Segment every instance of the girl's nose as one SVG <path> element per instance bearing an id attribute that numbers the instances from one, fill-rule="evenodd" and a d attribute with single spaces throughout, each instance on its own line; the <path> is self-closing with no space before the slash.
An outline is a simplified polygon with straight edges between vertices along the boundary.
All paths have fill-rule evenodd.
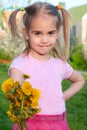
<path id="1" fill-rule="evenodd" d="M 48 43 L 48 37 L 46 36 L 42 36 L 42 40 L 41 38 L 42 43 Z"/>

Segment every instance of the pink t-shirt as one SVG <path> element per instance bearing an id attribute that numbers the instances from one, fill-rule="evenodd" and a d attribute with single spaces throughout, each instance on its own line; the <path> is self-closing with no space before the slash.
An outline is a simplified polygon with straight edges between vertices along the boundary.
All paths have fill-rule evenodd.
<path id="1" fill-rule="evenodd" d="M 34 88 L 38 88 L 41 92 L 41 97 L 39 101 L 39 105 L 41 109 L 41 112 L 38 114 L 61 114 L 66 111 L 64 97 L 63 99 L 62 84 L 61 85 L 62 81 L 64 79 L 70 78 L 69 77 L 73 71 L 72 67 L 66 62 L 64 62 L 60 59 L 51 57 L 49 60 L 44 62 L 40 61 L 39 61 L 33 57 L 31 55 L 27 56 L 20 55 L 20 56 L 14 59 L 9 69 L 14 68 L 20 69 L 21 73 L 30 75 L 30 77 L 32 78 L 28 79 L 31 83 Z"/>

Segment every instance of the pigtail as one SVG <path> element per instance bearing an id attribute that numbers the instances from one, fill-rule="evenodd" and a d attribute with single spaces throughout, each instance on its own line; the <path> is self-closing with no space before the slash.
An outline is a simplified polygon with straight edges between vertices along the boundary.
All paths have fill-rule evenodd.
<path id="1" fill-rule="evenodd" d="M 69 42 L 70 38 L 70 16 L 68 12 L 64 9 L 61 9 L 62 14 L 63 18 L 63 22 L 62 20 L 63 24 L 62 22 L 63 26 L 63 33 L 65 45 L 65 60 L 67 60 L 69 56 L 69 48 L 70 40 Z"/>
<path id="2" fill-rule="evenodd" d="M 10 16 L 9 19 L 9 24 L 12 35 L 14 38 L 19 37 L 20 37 L 18 32 L 18 28 L 16 20 L 17 13 L 21 10 L 20 9 L 16 9 L 18 10 L 13 11 Z"/>
<path id="3" fill-rule="evenodd" d="M 60 40 L 58 39 L 55 41 L 57 42 L 56 46 L 52 49 L 53 55 L 55 57 L 57 57 L 63 60 L 64 62 L 65 60 L 65 56 L 63 52 L 62 48 L 60 44 Z"/>

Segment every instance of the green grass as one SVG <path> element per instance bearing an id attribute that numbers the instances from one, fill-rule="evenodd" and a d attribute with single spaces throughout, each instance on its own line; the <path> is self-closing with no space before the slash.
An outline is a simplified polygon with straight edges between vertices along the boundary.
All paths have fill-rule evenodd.
<path id="1" fill-rule="evenodd" d="M 0 130 L 12 130 L 13 123 L 11 122 L 7 116 L 6 111 L 7 111 L 9 107 L 9 103 L 4 94 L 1 90 L 1 86 L 0 89 Z M 2 64 L 0 62 L 0 87 L 1 85 L 1 84 L 4 80 L 8 78 L 7 72 L 8 68 L 8 65 Z"/>
<path id="2" fill-rule="evenodd" d="M 87 109 L 87 86 L 86 88 L 87 84 L 87 75 L 84 75 L 86 82 L 85 87 L 77 94 L 72 98 L 71 99 L 67 101 L 66 105 L 67 109 L 67 119 L 69 123 L 70 129 L 71 130 L 87 130 L 87 111 L 86 113 Z M 1 86 L 0 88 L 0 130 L 12 130 L 13 124 L 9 118 L 7 116 L 6 111 L 7 111 L 9 106 L 9 102 L 7 100 L 5 96 L 1 90 Z M 1 64 L 0 62 L 0 87 L 1 85 L 1 84 L 4 80 L 8 78 L 7 72 L 8 70 L 8 66 L 10 65 Z M 63 81 L 63 90 L 67 89 L 69 87 L 70 83 L 69 81 Z"/>
<path id="3" fill-rule="evenodd" d="M 87 109 L 87 86 L 86 88 L 87 84 L 87 75 L 84 75 L 85 80 L 86 78 L 86 83 L 84 87 L 79 93 L 74 96 L 69 100 L 68 100 L 66 104 L 67 110 L 67 119 L 69 123 L 70 128 L 72 128 L 69 130 L 87 130 L 87 111 L 86 113 Z M 63 81 L 63 85 L 65 88 L 63 89 L 67 89 L 70 84 L 70 82 L 68 81 Z"/>

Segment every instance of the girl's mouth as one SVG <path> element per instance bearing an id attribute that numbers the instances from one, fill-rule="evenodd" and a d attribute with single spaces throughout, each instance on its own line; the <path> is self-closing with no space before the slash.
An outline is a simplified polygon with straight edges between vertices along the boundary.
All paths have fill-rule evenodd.
<path id="1" fill-rule="evenodd" d="M 52 46 L 50 44 L 48 45 L 39 45 L 39 47 L 47 47 Z"/>

